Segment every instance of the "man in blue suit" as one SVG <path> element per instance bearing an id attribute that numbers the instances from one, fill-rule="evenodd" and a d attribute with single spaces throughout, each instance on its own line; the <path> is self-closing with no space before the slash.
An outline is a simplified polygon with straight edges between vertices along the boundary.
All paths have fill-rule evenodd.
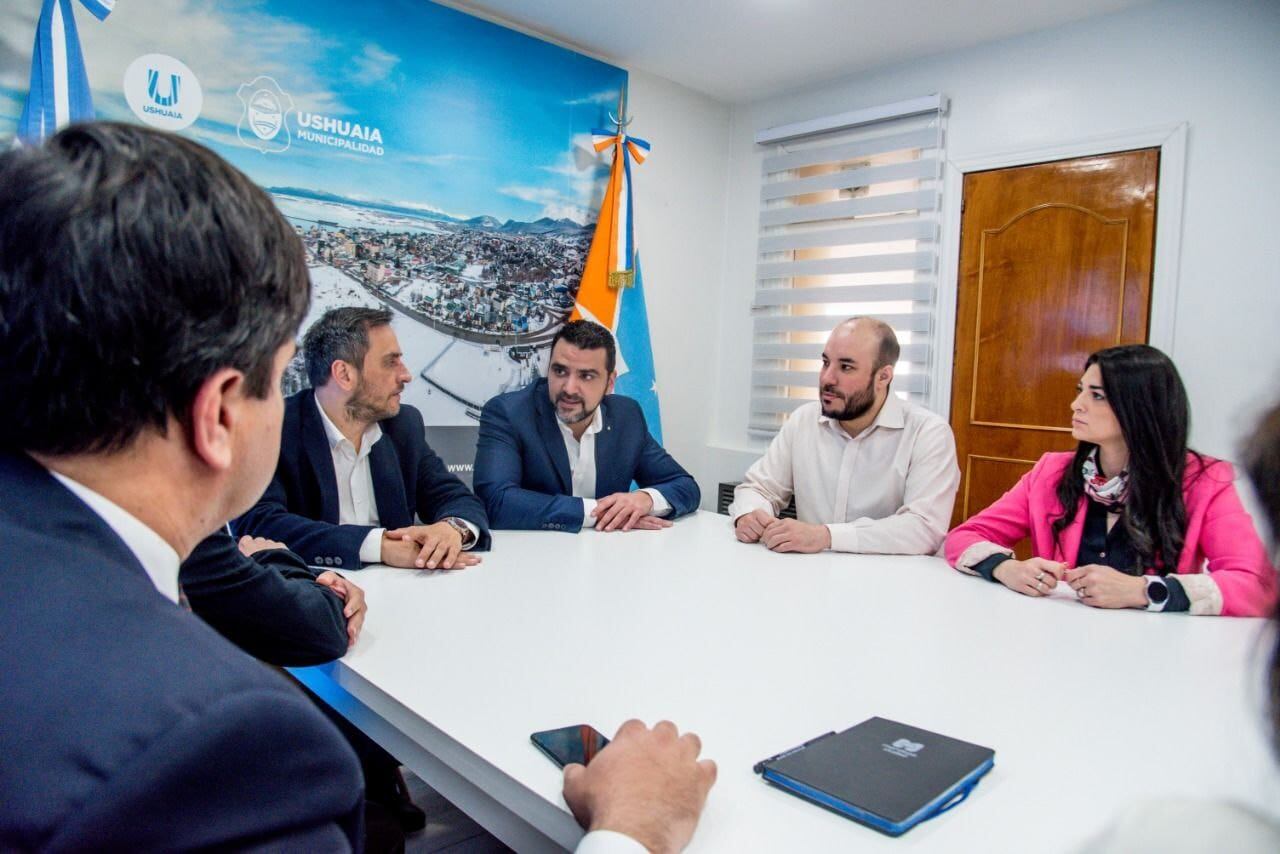
<path id="1" fill-rule="evenodd" d="M 329 310 L 307 331 L 302 347 L 311 386 L 286 400 L 281 451 L 274 479 L 255 507 L 233 524 L 238 533 L 276 539 L 314 565 L 354 569 L 371 562 L 410 568 L 460 568 L 480 562 L 470 551 L 489 548 L 488 520 L 481 503 L 426 444 L 423 417 L 414 407 L 400 404 L 400 395 L 410 378 L 387 309 L 348 307 Z"/>
<path id="2" fill-rule="evenodd" d="M 267 195 L 216 155 L 186 139 L 134 125 L 86 124 L 64 130 L 42 146 L 0 154 L 0 395 L 8 407 L 0 426 L 0 532 L 0 661 L 4 662 L 0 712 L 0 850 L 352 850 L 361 847 L 363 791 L 359 764 L 338 732 L 294 685 L 237 649 L 180 604 L 179 563 L 198 543 L 252 503 L 267 483 L 277 450 L 282 407 L 281 378 L 310 295 L 303 245 Z"/>
<path id="3" fill-rule="evenodd" d="M 267 195 L 218 156 L 187 139 L 136 125 L 92 123 L 70 127 L 43 145 L 0 153 L 0 396 L 9 407 L 0 423 L 0 627 L 0 851 L 360 850 L 362 790 L 359 765 L 338 732 L 292 684 L 236 648 L 180 605 L 179 562 L 228 518 L 248 508 L 265 487 L 278 453 L 283 404 L 279 385 L 311 293 L 303 245 Z M 585 828 L 582 852 L 679 851 L 689 841 L 717 772 L 695 737 L 664 721 L 651 728 L 629 720 L 589 767 L 565 768 L 565 800 Z"/>
<path id="4" fill-rule="evenodd" d="M 616 377 L 616 347 L 612 334 L 597 323 L 581 320 L 565 324 L 553 340 L 547 378 L 489 400 L 482 412 L 474 472 L 475 491 L 485 503 L 495 528 L 577 531 L 590 526 L 602 531 L 655 529 L 671 525 L 670 519 L 696 511 L 701 495 L 695 480 L 650 436 L 640 405 L 629 398 L 612 394 Z"/>

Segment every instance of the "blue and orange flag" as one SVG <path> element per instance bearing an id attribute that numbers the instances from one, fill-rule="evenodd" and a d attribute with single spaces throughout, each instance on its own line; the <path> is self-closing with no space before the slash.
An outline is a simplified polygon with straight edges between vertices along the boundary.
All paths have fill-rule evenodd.
<path id="1" fill-rule="evenodd" d="M 616 392 L 635 399 L 642 407 L 649 431 L 660 444 L 662 439 L 659 403 L 639 258 L 635 243 L 631 167 L 643 163 L 650 149 L 649 143 L 626 134 L 621 127 L 616 133 L 594 130 L 596 152 L 613 149 L 613 159 L 608 184 L 581 279 L 571 320 L 584 318 L 601 324 L 612 332 L 617 343 L 618 353 Z"/>

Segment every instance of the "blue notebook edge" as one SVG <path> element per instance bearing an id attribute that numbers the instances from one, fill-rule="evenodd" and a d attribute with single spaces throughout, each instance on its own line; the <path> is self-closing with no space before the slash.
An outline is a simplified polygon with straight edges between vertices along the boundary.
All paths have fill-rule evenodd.
<path id="1" fill-rule="evenodd" d="M 914 826 L 942 814 L 965 800 L 980 781 L 982 777 L 994 767 L 994 756 L 984 762 L 950 788 L 946 790 L 901 822 L 894 822 L 816 789 L 767 767 L 760 767 L 762 779 L 791 793 L 893 836 L 901 835 Z"/>

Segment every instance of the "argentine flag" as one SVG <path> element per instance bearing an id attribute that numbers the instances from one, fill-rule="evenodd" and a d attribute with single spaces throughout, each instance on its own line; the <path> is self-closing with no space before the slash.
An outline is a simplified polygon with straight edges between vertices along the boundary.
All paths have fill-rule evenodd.
<path id="1" fill-rule="evenodd" d="M 45 0 L 37 27 L 32 59 L 30 85 L 17 130 L 17 139 L 26 144 L 37 144 L 71 122 L 89 120 L 95 117 L 88 80 L 73 13 L 74 0 Z M 99 20 L 104 20 L 113 9 L 116 0 L 78 0 Z"/>

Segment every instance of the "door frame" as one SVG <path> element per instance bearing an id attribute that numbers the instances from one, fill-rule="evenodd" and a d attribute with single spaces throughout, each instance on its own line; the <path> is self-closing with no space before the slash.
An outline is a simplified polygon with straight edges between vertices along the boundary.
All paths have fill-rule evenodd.
<path id="1" fill-rule="evenodd" d="M 934 351 L 931 356 L 929 407 L 950 421 L 963 189 L 965 173 L 983 171 L 1146 148 L 1160 148 L 1148 342 L 1173 357 L 1182 229 L 1188 123 L 1182 122 L 1017 149 L 947 159 L 944 165 L 943 226 L 936 305 Z"/>

